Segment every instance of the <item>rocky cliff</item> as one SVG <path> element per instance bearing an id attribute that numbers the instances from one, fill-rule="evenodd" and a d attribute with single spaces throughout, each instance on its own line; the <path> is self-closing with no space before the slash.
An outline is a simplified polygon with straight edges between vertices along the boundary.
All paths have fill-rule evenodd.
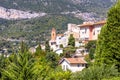
<path id="1" fill-rule="evenodd" d="M 3 7 L 0 7 L 0 18 L 7 19 L 28 19 L 38 17 L 44 16 L 47 14 L 42 12 L 40 13 L 33 12 L 27 11 L 25 11 L 13 9 L 7 9 Z"/>

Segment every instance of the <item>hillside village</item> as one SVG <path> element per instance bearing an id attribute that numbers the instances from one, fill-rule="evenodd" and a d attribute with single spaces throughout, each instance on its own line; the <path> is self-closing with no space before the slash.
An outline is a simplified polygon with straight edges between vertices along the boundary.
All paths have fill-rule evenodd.
<path id="1" fill-rule="evenodd" d="M 59 55 L 62 53 L 63 53 L 63 48 L 65 47 L 69 46 L 68 45 L 68 42 L 70 41 L 68 41 L 71 34 L 72 34 L 75 39 L 75 47 L 77 47 L 77 48 L 72 58 L 64 58 L 62 62 L 61 63 L 63 69 L 66 70 L 67 70 L 67 68 L 73 72 L 77 71 L 81 71 L 81 70 L 86 67 L 87 62 L 84 60 L 84 56 L 87 54 L 89 54 L 84 47 L 86 43 L 87 45 L 88 41 L 97 40 L 98 38 L 99 33 L 100 35 L 100 31 L 102 27 L 106 22 L 104 19 L 104 21 L 94 22 L 84 22 L 84 23 L 79 25 L 70 23 L 68 24 L 68 28 L 66 32 L 62 34 L 56 34 L 56 32 L 55 28 L 52 29 L 51 34 L 51 41 L 50 39 L 49 43 L 51 50 L 52 50 Z M 79 67 L 78 69 L 78 65 L 82 65 L 82 69 L 80 66 L 80 69 Z M 65 63 L 67 61 L 69 63 L 71 63 L 69 64 Z M 62 45 L 63 47 L 62 49 L 60 46 Z M 69 65 L 72 64 L 73 63 L 75 65 Z M 82 51 L 84 51 L 83 55 L 82 52 Z"/>
<path id="2" fill-rule="evenodd" d="M 75 47 L 79 47 L 85 45 L 88 41 L 93 40 L 97 40 L 98 38 L 98 34 L 99 34 L 102 27 L 106 22 L 107 21 L 101 21 L 97 22 L 85 22 L 82 24 L 78 25 L 70 23 L 68 25 L 68 30 L 63 34 L 56 34 L 56 32 L 55 28 L 52 29 L 51 34 L 51 40 L 49 41 L 51 48 L 51 50 L 52 48 L 54 52 L 56 49 L 55 48 L 57 45 L 59 48 L 62 43 L 63 47 L 67 47 L 68 43 L 68 39 L 71 33 L 75 39 Z"/>
<path id="3" fill-rule="evenodd" d="M 0 80 L 120 80 L 120 33 L 120 17 L 119 12 L 120 14 L 120 0 L 107 0 L 103 1 L 99 0 L 35 0 L 31 1 L 31 0 L 26 1 L 22 0 L 4 0 L 0 2 L 0 9 L 0 25 L 1 23 L 0 30 Z M 113 7 L 110 6 L 114 3 Z M 109 12 L 107 10 L 110 8 Z M 43 11 L 43 13 L 40 12 Z"/>
<path id="4" fill-rule="evenodd" d="M 98 35 L 100 34 L 100 31 L 102 27 L 106 22 L 104 19 L 103 21 L 93 22 L 83 22 L 83 24 L 79 24 L 79 25 L 71 23 L 68 23 L 67 27 L 67 31 L 66 31 L 62 34 L 57 34 L 57 32 L 55 28 L 52 28 L 51 33 L 51 39 L 49 41 L 49 45 L 51 50 L 57 54 L 60 55 L 64 53 L 65 55 L 64 51 L 64 47 L 65 48 L 69 46 L 68 41 L 69 43 L 69 39 L 71 35 L 74 37 L 75 41 L 75 51 L 71 53 L 73 54 L 71 55 L 69 53 L 69 52 L 67 53 L 71 56 L 70 57 L 65 57 L 61 59 L 59 63 L 61 64 L 62 68 L 62 69 L 66 71 L 67 69 L 67 68 L 73 72 L 80 71 L 86 67 L 87 67 L 87 63 L 84 58 L 85 58 L 85 56 L 89 54 L 89 52 L 85 47 L 85 46 L 89 41 L 93 41 L 98 39 Z M 34 46 L 36 47 L 32 47 L 28 50 L 32 53 L 35 53 L 38 46 Z M 44 51 L 45 49 L 45 45 L 41 45 L 41 47 Z M 7 56 L 7 57 L 11 54 L 9 54 L 5 56 Z M 4 51 L 7 52 L 6 48 Z M 75 65 L 70 65 L 70 64 L 74 64 Z"/>
<path id="5" fill-rule="evenodd" d="M 98 35 L 100 34 L 100 31 L 103 26 L 106 22 L 104 19 L 103 21 L 93 22 L 85 22 L 82 24 L 78 24 L 80 25 L 69 23 L 67 27 L 67 31 L 66 31 L 62 34 L 57 34 L 57 32 L 55 28 L 52 28 L 51 33 L 51 39 L 49 41 L 49 45 L 51 50 L 57 54 L 60 55 L 64 53 L 65 54 L 63 49 L 69 46 L 68 44 L 70 36 L 70 35 L 74 35 L 73 36 L 75 40 L 75 45 L 76 49 L 74 53 L 73 53 L 71 57 L 65 58 L 65 57 L 61 59 L 60 63 L 59 61 L 60 65 L 61 63 L 62 69 L 66 71 L 68 69 L 72 71 L 73 72 L 80 71 L 86 67 L 87 67 L 87 63 L 84 58 L 85 56 L 86 55 L 90 53 L 85 48 L 84 46 L 90 41 L 93 41 L 98 39 Z M 33 54 L 36 51 L 35 48 L 31 48 L 30 50 Z M 42 49 L 45 49 L 45 46 L 41 45 Z M 61 46 L 62 44 L 62 48 Z M 75 65 L 72 65 L 73 64 Z"/>

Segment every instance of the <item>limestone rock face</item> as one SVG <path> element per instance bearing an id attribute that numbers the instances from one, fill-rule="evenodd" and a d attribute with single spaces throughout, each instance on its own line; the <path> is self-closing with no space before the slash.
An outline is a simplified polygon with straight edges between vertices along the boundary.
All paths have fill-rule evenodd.
<path id="1" fill-rule="evenodd" d="M 13 9 L 7 9 L 3 7 L 0 7 L 0 18 L 11 20 L 9 19 L 28 19 L 38 17 L 44 16 L 47 14 L 42 12 L 40 13 L 32 12 L 28 11 L 24 11 Z"/>

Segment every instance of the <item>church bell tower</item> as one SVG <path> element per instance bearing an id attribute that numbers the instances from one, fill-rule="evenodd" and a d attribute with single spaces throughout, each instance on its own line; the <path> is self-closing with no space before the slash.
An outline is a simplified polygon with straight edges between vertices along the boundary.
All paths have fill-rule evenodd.
<path id="1" fill-rule="evenodd" d="M 51 41 L 55 41 L 56 39 L 56 32 L 55 28 L 52 28 L 51 35 Z"/>

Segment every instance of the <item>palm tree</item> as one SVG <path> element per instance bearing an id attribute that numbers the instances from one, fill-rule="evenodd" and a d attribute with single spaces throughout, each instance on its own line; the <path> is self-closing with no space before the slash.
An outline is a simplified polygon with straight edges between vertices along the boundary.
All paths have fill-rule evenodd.
<path id="1" fill-rule="evenodd" d="M 37 65 L 37 60 L 36 62 L 35 58 L 33 58 L 31 54 L 27 53 L 22 54 L 24 53 L 18 53 L 20 54 L 15 54 L 16 56 L 16 61 L 11 62 L 7 67 L 6 69 L 2 69 L 2 73 L 3 75 L 2 79 L 5 80 L 36 80 L 38 72 L 39 67 Z"/>
<path id="2" fill-rule="evenodd" d="M 2 77 L 1 70 L 2 69 L 6 67 L 6 59 L 3 54 L 1 55 L 0 56 L 0 79 Z"/>

